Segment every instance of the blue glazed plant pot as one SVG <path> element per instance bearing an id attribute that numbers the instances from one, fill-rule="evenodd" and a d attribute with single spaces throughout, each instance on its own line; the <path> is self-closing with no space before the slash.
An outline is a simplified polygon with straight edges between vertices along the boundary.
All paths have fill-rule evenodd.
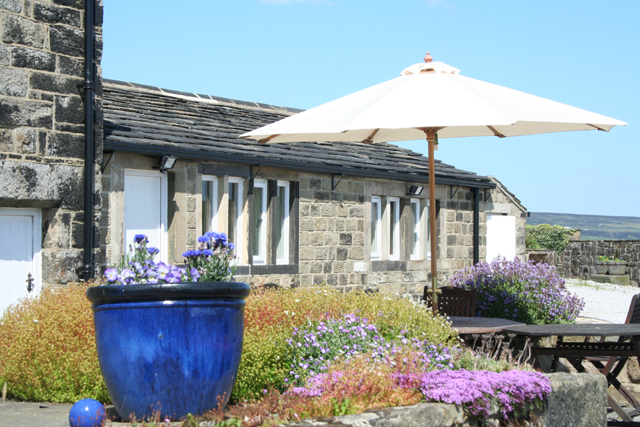
<path id="1" fill-rule="evenodd" d="M 242 352 L 245 299 L 250 291 L 249 284 L 237 282 L 205 282 L 153 285 L 120 285 L 90 287 L 86 295 L 93 305 L 97 350 L 101 371 L 115 408 L 124 419 L 135 416 L 138 420 L 158 415 L 178 420 L 188 414 L 198 415 L 217 407 L 219 403 L 226 404 L 236 378 Z"/>

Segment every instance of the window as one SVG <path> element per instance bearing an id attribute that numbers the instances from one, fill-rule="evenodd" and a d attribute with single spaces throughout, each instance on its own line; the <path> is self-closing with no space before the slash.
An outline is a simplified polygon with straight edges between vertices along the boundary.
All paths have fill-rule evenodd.
<path id="1" fill-rule="evenodd" d="M 168 253 L 167 218 L 168 192 L 167 175 L 159 172 L 130 169 L 124 170 L 124 253 L 128 252 L 136 234 L 143 234 L 147 236 L 149 241 L 147 246 L 159 249 L 159 256 L 155 259 L 165 262 L 169 261 Z"/>
<path id="2" fill-rule="evenodd" d="M 370 228 L 371 232 L 371 249 L 370 260 L 380 260 L 381 258 L 381 211 L 381 198 L 377 196 L 371 196 L 371 224 Z"/>
<path id="3" fill-rule="evenodd" d="M 253 264 L 266 264 L 267 240 L 267 180 L 254 180 L 253 219 L 252 229 L 253 237 Z"/>
<path id="4" fill-rule="evenodd" d="M 243 178 L 229 177 L 228 200 L 228 238 L 235 246 L 233 253 L 236 257 L 238 263 L 242 263 L 243 233 L 242 234 L 243 214 Z"/>
<path id="5" fill-rule="evenodd" d="M 215 176 L 205 176 L 202 177 L 202 227 L 201 234 L 203 235 L 208 231 L 218 231 L 217 215 L 218 211 L 218 178 Z"/>
<path id="6" fill-rule="evenodd" d="M 410 238 L 410 260 L 417 260 L 421 259 L 420 240 L 420 199 L 410 199 L 410 222 L 409 226 Z"/>
<path id="7" fill-rule="evenodd" d="M 273 235 L 276 240 L 276 264 L 289 264 L 289 199 L 290 197 L 289 182 L 285 181 L 277 181 L 277 191 L 275 203 L 275 208 L 273 230 Z"/>
<path id="8" fill-rule="evenodd" d="M 388 197 L 389 219 L 389 260 L 400 260 L 400 246 L 399 242 L 400 226 L 400 202 L 399 198 L 393 197 Z"/>

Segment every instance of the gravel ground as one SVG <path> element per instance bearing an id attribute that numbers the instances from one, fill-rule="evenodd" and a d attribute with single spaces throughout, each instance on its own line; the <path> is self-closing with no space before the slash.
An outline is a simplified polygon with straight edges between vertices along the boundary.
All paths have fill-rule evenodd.
<path id="1" fill-rule="evenodd" d="M 585 306 L 583 310 L 580 314 L 580 317 L 602 320 L 611 323 L 624 323 L 626 318 L 633 295 L 640 293 L 640 288 L 636 287 L 615 285 L 577 279 L 566 279 L 566 288 L 571 292 L 579 296 L 585 300 Z"/>

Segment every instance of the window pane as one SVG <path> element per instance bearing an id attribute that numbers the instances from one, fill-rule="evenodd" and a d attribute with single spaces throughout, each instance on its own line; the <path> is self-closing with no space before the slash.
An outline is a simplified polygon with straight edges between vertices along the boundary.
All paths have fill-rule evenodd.
<path id="1" fill-rule="evenodd" d="M 265 196 L 263 187 L 254 186 L 254 209 L 253 216 L 254 220 L 253 241 L 253 256 L 263 256 L 262 249 L 263 243 L 262 228 L 264 227 L 263 220 L 263 201 Z"/>
<path id="2" fill-rule="evenodd" d="M 412 255 L 418 255 L 418 245 L 419 238 L 418 234 L 419 214 L 418 210 L 419 204 L 413 201 L 411 204 L 411 239 L 410 246 Z"/>
<path id="3" fill-rule="evenodd" d="M 217 212 L 217 194 L 215 194 L 215 185 L 213 181 L 203 180 L 202 183 L 202 230 L 201 235 L 208 231 L 216 231 L 213 221 Z"/>
<path id="4" fill-rule="evenodd" d="M 396 245 L 396 226 L 398 222 L 397 213 L 397 201 L 390 201 L 390 237 L 390 256 L 398 256 L 397 251 L 398 249 Z"/>
<path id="5" fill-rule="evenodd" d="M 378 227 L 379 221 L 379 201 L 372 201 L 371 205 L 372 209 L 371 214 L 371 253 L 379 253 L 378 240 L 379 231 Z"/>
<path id="6" fill-rule="evenodd" d="M 285 259 L 285 218 L 287 211 L 285 196 L 285 187 L 278 185 L 277 189 L 274 231 L 274 235 L 277 244 L 276 255 L 276 259 Z"/>
<path id="7" fill-rule="evenodd" d="M 228 198 L 229 196 L 228 211 L 228 239 L 232 242 L 237 245 L 237 239 L 239 227 L 238 220 L 238 204 L 237 202 L 239 198 L 238 189 L 239 188 L 238 183 L 231 183 L 230 181 L 229 185 Z"/>

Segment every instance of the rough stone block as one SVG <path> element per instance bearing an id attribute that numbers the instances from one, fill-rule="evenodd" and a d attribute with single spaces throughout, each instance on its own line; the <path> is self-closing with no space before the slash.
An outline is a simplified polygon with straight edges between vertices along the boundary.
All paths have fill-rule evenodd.
<path id="1" fill-rule="evenodd" d="M 0 45 L 0 65 L 9 65 L 10 63 L 10 51 L 9 47 L 2 45 Z"/>
<path id="2" fill-rule="evenodd" d="M 337 260 L 341 260 L 343 261 L 348 259 L 349 251 L 349 249 L 347 248 L 342 248 L 340 247 L 336 249 L 336 258 Z"/>
<path id="3" fill-rule="evenodd" d="M 313 274 L 317 274 L 322 273 L 323 267 L 323 263 L 319 262 L 313 262 L 309 264 L 309 272 Z"/>
<path id="4" fill-rule="evenodd" d="M 9 152 L 13 151 L 13 138 L 11 129 L 4 129 L 0 128 L 0 152 Z"/>
<path id="5" fill-rule="evenodd" d="M 594 427 L 607 425 L 607 393 L 607 382 L 604 376 L 596 374 L 578 374 L 556 373 L 547 375 L 551 381 L 552 394 L 548 400 L 547 408 L 539 417 L 542 426 L 557 426 Z"/>
<path id="6" fill-rule="evenodd" d="M 55 25 L 50 27 L 49 31 L 50 43 L 50 47 L 51 51 L 69 56 L 82 57 L 84 54 L 84 34 L 83 30 L 60 25 Z"/>
<path id="7" fill-rule="evenodd" d="M 629 275 L 619 275 L 597 274 L 591 274 L 588 280 L 590 280 L 602 283 L 609 283 L 617 285 L 626 286 L 630 286 L 630 279 Z"/>
<path id="8" fill-rule="evenodd" d="M 57 5 L 66 6 L 75 8 L 80 9 L 84 9 L 84 4 L 85 0 L 53 0 L 53 3 Z M 96 4 L 98 3 L 97 1 Z"/>
<path id="9" fill-rule="evenodd" d="M 0 166 L 0 199 L 9 200 L 13 202 L 28 201 L 35 207 L 46 207 L 59 204 L 61 208 L 78 210 L 83 208 L 83 188 L 82 184 L 83 168 L 64 164 L 44 164 L 10 161 L 1 161 Z"/>
<path id="10" fill-rule="evenodd" d="M 52 109 L 51 105 L 43 102 L 12 99 L 4 99 L 0 104 L 0 125 L 15 127 L 24 126 L 50 128 L 52 127 Z"/>
<path id="11" fill-rule="evenodd" d="M 84 124 L 83 105 L 82 99 L 78 96 L 55 96 L 55 118 L 56 122 L 60 122 L 76 124 Z"/>
<path id="12" fill-rule="evenodd" d="M 47 52 L 21 47 L 12 47 L 11 52 L 11 65 L 16 67 L 47 71 L 55 71 L 55 55 Z"/>
<path id="13" fill-rule="evenodd" d="M 48 156 L 71 158 L 77 158 L 81 159 L 84 158 L 84 138 L 82 135 L 66 133 L 52 132 L 50 134 L 46 152 Z"/>
<path id="14" fill-rule="evenodd" d="M 57 72 L 62 74 L 75 76 L 79 77 L 83 77 L 84 69 L 84 61 L 80 59 L 59 55 L 58 58 L 58 67 Z"/>
<path id="15" fill-rule="evenodd" d="M 31 154 L 36 153 L 37 143 L 37 132 L 33 129 L 24 128 L 20 128 L 15 130 L 15 148 L 17 152 L 24 154 Z"/>
<path id="16" fill-rule="evenodd" d="M 0 95 L 3 95 L 17 97 L 25 97 L 29 88 L 28 72 L 25 70 L 1 67 L 0 70 L 0 91 Z"/>
<path id="17" fill-rule="evenodd" d="M 343 246 L 348 246 L 352 245 L 352 238 L 353 238 L 352 234 L 348 233 L 340 233 L 339 238 L 339 244 Z"/>
<path id="18" fill-rule="evenodd" d="M 83 255 L 81 250 L 71 251 L 72 250 L 62 251 L 56 251 L 46 250 L 42 252 L 42 262 L 43 278 L 45 282 L 56 284 L 66 284 L 66 283 L 79 280 L 79 271 L 83 263 Z"/>
<path id="19" fill-rule="evenodd" d="M 326 231 L 328 228 L 328 221 L 326 218 L 322 218 L 314 221 L 314 229 L 317 231 Z"/>
<path id="20" fill-rule="evenodd" d="M 35 72 L 31 74 L 30 83 L 31 89 L 40 90 L 47 92 L 52 92 L 64 94 L 78 94 L 78 84 L 83 83 L 80 78 L 44 73 Z"/>
<path id="21" fill-rule="evenodd" d="M 20 0 L 0 0 L 0 9 L 3 9 L 8 10 L 12 12 L 18 13 L 22 12 L 22 1 Z"/>
<path id="22" fill-rule="evenodd" d="M 44 48 L 45 38 L 45 27 L 44 25 L 19 16 L 8 14 L 3 14 L 2 25 L 2 41 L 7 44 L 16 44 L 39 48 Z"/>
<path id="23" fill-rule="evenodd" d="M 36 20 L 51 24 L 64 24 L 76 27 L 80 27 L 82 22 L 80 11 L 56 6 L 51 4 L 35 2 L 33 6 L 33 16 Z"/>
<path id="24" fill-rule="evenodd" d="M 351 206 L 349 209 L 349 217 L 354 218 L 364 218 L 364 207 L 362 206 Z"/>
<path id="25" fill-rule="evenodd" d="M 364 258 L 364 248 L 362 247 L 353 247 L 349 249 L 349 259 L 354 260 L 363 260 Z"/>

